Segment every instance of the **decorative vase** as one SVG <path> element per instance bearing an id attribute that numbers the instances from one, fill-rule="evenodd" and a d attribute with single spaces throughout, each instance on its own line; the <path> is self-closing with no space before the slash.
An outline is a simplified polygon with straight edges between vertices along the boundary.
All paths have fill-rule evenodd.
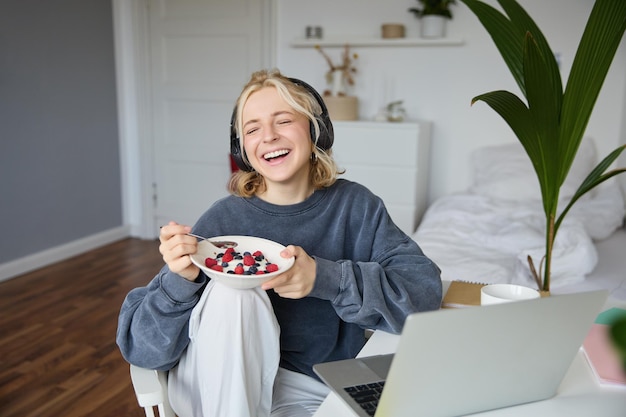
<path id="1" fill-rule="evenodd" d="M 346 91 L 343 74 L 344 71 L 341 69 L 337 69 L 332 72 L 331 95 L 336 96 L 345 95 Z"/>
<path id="2" fill-rule="evenodd" d="M 358 120 L 358 98 L 354 96 L 324 96 L 323 99 L 328 111 L 331 120 L 335 121 L 344 120 L 342 121 Z"/>
<path id="3" fill-rule="evenodd" d="M 447 18 L 442 16 L 434 15 L 426 15 L 421 18 L 421 25 L 420 30 L 422 38 L 427 38 L 432 39 L 441 38 L 445 37 L 446 22 Z"/>

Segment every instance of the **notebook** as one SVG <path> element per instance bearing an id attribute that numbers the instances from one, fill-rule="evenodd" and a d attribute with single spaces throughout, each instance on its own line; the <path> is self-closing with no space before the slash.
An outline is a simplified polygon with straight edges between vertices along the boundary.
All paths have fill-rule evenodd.
<path id="1" fill-rule="evenodd" d="M 486 306 L 442 310 L 412 314 L 406 320 L 395 354 L 352 359 L 316 364 L 313 371 L 359 416 L 393 417 L 436 416 L 457 416 L 546 399 L 554 396 L 594 320 L 604 304 L 608 295 L 606 290 L 563 295 L 556 295 L 532 300 Z M 365 411 L 350 394 L 354 386 L 367 390 L 377 382 L 384 382 L 377 409 Z M 375 399 L 374 388 L 362 395 L 368 399 Z"/>

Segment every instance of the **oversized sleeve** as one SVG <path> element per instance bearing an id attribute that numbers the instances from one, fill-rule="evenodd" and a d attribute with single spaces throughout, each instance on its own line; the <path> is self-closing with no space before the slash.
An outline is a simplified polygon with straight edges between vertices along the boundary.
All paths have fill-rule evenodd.
<path id="1" fill-rule="evenodd" d="M 390 219 L 385 209 L 381 206 L 377 210 L 375 215 L 370 216 L 368 231 L 361 230 L 355 246 L 355 252 L 352 258 L 334 261 L 315 257 L 317 270 L 315 286 L 310 296 L 329 300 L 342 320 L 359 325 L 364 328 L 377 329 L 399 334 L 408 315 L 415 312 L 440 309 L 442 293 L 442 283 L 438 266 L 424 254 L 416 242 L 397 228 Z"/>
<path id="2" fill-rule="evenodd" d="M 152 369 L 167 370 L 172 368 L 178 361 L 189 342 L 188 332 L 189 320 L 192 310 L 198 301 L 207 279 L 202 273 L 197 281 L 202 282 L 191 282 L 172 272 L 165 265 L 157 276 L 146 286 L 132 289 L 123 302 L 119 316 L 116 340 L 122 354 L 128 362 L 141 367 Z"/>

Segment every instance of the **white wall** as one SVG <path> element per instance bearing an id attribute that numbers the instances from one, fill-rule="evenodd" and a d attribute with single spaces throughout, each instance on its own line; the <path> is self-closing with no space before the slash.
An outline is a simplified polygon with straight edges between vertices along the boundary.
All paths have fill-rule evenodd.
<path id="1" fill-rule="evenodd" d="M 518 94 L 518 89 L 486 31 L 465 5 L 457 2 L 453 9 L 454 18 L 448 25 L 448 37 L 464 39 L 464 45 L 439 47 L 365 47 L 351 48 L 358 53 L 356 84 L 353 93 L 360 99 L 360 118 L 371 119 L 384 104 L 397 99 L 403 99 L 410 119 L 430 119 L 434 123 L 432 150 L 429 203 L 439 196 L 466 189 L 471 182 L 470 155 L 479 146 L 503 143 L 516 140 L 509 128 L 497 114 L 482 102 L 470 107 L 470 100 L 476 95 L 496 89 L 506 89 Z M 326 87 L 324 76 L 328 66 L 322 56 L 313 48 L 292 48 L 289 43 L 296 38 L 303 38 L 306 25 L 322 25 L 325 36 L 379 37 L 381 23 L 403 23 L 407 29 L 407 37 L 418 37 L 419 23 L 407 9 L 418 4 L 413 0 L 276 0 L 276 66 L 287 75 L 304 79 L 320 90 Z M 561 55 L 564 83 L 593 3 L 589 0 L 521 0 L 520 2 L 541 28 L 555 52 Z M 586 133 L 598 141 L 599 155 L 605 155 L 626 140 L 622 119 L 625 113 L 626 89 L 626 42 L 622 41 Z M 325 51 L 337 61 L 343 48 L 324 47 Z M 381 137 L 381 151 L 397 152 L 402 150 L 390 149 Z M 495 0 L 486 1 L 498 7 Z"/>

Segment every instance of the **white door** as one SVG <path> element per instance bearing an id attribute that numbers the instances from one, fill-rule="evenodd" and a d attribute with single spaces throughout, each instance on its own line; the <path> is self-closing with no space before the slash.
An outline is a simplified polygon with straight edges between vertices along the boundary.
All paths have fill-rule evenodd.
<path id="1" fill-rule="evenodd" d="M 154 189 L 155 195 L 154 219 L 156 228 L 171 220 L 190 225 L 216 200 L 227 195 L 226 187 L 230 175 L 229 150 L 229 123 L 235 100 L 252 71 L 269 66 L 270 56 L 268 25 L 270 0 L 149 0 L 149 22 L 151 57 L 151 85 Z"/>

